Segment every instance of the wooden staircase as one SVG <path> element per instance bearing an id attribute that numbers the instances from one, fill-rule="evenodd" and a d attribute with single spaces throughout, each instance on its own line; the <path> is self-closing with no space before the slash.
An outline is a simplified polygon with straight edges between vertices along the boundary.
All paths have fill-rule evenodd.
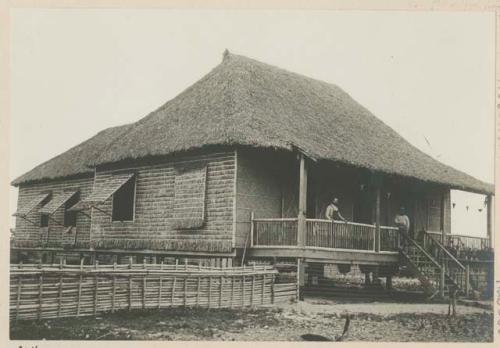
<path id="1" fill-rule="evenodd" d="M 467 296 L 470 291 L 469 274 L 468 269 L 463 265 L 434 237 L 424 232 L 424 240 L 420 243 L 409 237 L 401 236 L 407 241 L 404 245 L 400 247 L 400 256 L 404 262 L 420 281 L 429 297 L 432 298 L 439 294 L 441 298 L 447 296 L 456 289 L 458 295 Z"/>

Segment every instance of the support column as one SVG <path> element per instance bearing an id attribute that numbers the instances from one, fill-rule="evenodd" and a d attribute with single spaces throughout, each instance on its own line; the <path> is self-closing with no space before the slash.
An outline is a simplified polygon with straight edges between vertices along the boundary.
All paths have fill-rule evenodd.
<path id="1" fill-rule="evenodd" d="M 376 228 L 375 235 L 375 252 L 380 252 L 380 228 L 381 222 L 380 224 L 381 218 L 380 220 L 381 202 L 381 187 L 380 182 L 377 178 L 376 182 L 376 186 L 375 207 L 375 224 Z"/>
<path id="2" fill-rule="evenodd" d="M 492 195 L 488 195 L 486 198 L 487 210 L 487 234 L 489 241 L 489 245 L 492 249 L 493 247 L 493 228 L 492 215 L 493 217 L 492 210 Z"/>
<path id="3" fill-rule="evenodd" d="M 305 284 L 305 265 L 304 261 L 300 258 L 297 258 L 297 302 L 301 300 L 303 300 L 304 296 L 303 295 L 303 288 Z"/>
<path id="4" fill-rule="evenodd" d="M 465 293 L 467 297 L 468 297 L 470 293 L 470 265 L 468 264 L 466 264 L 465 279 L 465 288 L 466 286 Z"/>
<path id="5" fill-rule="evenodd" d="M 440 200 L 441 200 L 440 205 L 440 221 L 441 239 L 441 243 L 445 246 L 447 246 L 446 236 L 445 225 L 445 221 L 444 223 L 445 216 L 444 212 L 445 208 L 445 200 L 446 196 L 444 191 L 441 195 Z"/>
<path id="6" fill-rule="evenodd" d="M 391 289 L 392 291 L 392 275 L 386 277 L 386 289 L 390 291 Z"/>
<path id="7" fill-rule="evenodd" d="M 440 297 L 443 298 L 444 298 L 445 288 L 445 269 L 444 265 L 442 265 L 440 275 L 439 293 Z"/>
<path id="8" fill-rule="evenodd" d="M 299 190 L 299 203 L 298 224 L 298 233 L 297 242 L 298 246 L 304 246 L 306 237 L 306 223 L 307 201 L 307 175 L 308 173 L 306 160 L 304 155 L 300 152 L 300 167 Z"/>

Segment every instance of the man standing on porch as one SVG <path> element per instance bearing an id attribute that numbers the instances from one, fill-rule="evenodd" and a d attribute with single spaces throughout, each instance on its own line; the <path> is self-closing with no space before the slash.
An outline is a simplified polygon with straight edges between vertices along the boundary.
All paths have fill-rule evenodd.
<path id="1" fill-rule="evenodd" d="M 341 215 L 338 207 L 339 203 L 339 202 L 338 198 L 333 198 L 332 202 L 327 206 L 325 213 L 326 219 L 331 220 L 339 219 L 347 223 L 347 219 L 346 219 Z"/>
<path id="2" fill-rule="evenodd" d="M 404 235 L 403 242 L 403 246 L 406 246 L 407 241 L 406 240 L 409 236 L 408 232 L 409 232 L 410 225 L 410 221 L 408 216 L 407 216 L 405 211 L 405 207 L 401 206 L 399 212 L 395 217 L 394 221 L 396 225 L 399 229 L 400 233 Z"/>

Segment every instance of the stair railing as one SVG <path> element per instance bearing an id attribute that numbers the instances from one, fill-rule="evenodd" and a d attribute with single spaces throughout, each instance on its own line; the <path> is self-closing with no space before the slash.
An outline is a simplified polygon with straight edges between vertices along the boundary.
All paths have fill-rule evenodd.
<path id="1" fill-rule="evenodd" d="M 469 273 L 464 265 L 458 261 L 440 241 L 431 234 L 424 231 L 424 239 L 427 252 L 431 254 L 440 264 L 445 267 L 445 273 L 459 289 L 463 291 L 467 294 L 469 287 Z"/>
<path id="2" fill-rule="evenodd" d="M 402 240 L 406 240 L 406 244 L 415 247 L 421 254 L 425 255 L 428 260 L 429 261 L 433 263 L 437 268 L 441 268 L 441 266 L 431 254 L 430 254 L 420 245 L 413 239 L 409 237 L 404 234 L 400 234 Z M 404 247 L 400 247 L 402 251 L 407 254 L 407 252 Z"/>
<path id="3" fill-rule="evenodd" d="M 413 239 L 403 233 L 399 233 L 403 242 L 400 248 L 401 253 L 415 270 L 419 279 L 425 287 L 431 299 L 440 291 L 438 289 L 441 281 L 442 266 L 418 243 Z"/>

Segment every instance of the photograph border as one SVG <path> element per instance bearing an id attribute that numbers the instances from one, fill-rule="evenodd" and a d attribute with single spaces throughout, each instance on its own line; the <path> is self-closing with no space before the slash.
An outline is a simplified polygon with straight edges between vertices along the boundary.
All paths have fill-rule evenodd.
<path id="1" fill-rule="evenodd" d="M 9 10 L 19 8 L 55 8 L 78 9 L 86 8 L 117 9 L 155 8 L 170 9 L 199 9 L 216 10 L 223 9 L 246 10 L 295 10 L 306 11 L 313 10 L 360 11 L 433 11 L 491 12 L 495 14 L 495 77 L 495 126 L 494 132 L 495 140 L 495 184 L 500 177 L 499 162 L 500 149 L 498 139 L 500 132 L 500 124 L 498 117 L 500 110 L 500 2 L 488 0 L 482 1 L 396 1 L 371 0 L 361 1 L 329 1 L 325 0 L 305 1 L 278 1 L 274 0 L 240 1 L 219 0 L 197 1 L 123 0 L 125 1 L 107 0 L 98 1 L 84 0 L 65 1 L 59 0 L 18 0 L 8 2 L 0 8 L 0 91 L 0 155 L 2 159 L 0 169 L 0 197 L 8 197 L 10 181 L 9 174 L 9 118 L 10 104 L 9 84 L 10 48 L 9 37 L 10 33 Z M 0 335 L 6 347 L 37 347 L 41 348 L 56 346 L 62 347 L 70 345 L 75 347 L 84 346 L 95 346 L 134 347 L 138 345 L 152 347 L 178 346 L 195 347 L 218 347 L 222 345 L 248 347 L 256 345 L 274 347 L 287 347 L 291 346 L 310 347 L 312 343 L 300 342 L 235 342 L 201 341 L 197 342 L 169 341 L 150 342 L 146 341 L 112 341 L 98 342 L 76 341 L 9 341 L 8 281 L 1 288 L 1 294 L 3 299 L 0 303 Z M 4 265 L 8 265 L 10 252 L 9 243 L 9 225 L 10 217 L 7 199 L 1 199 L 0 204 L 0 229 L 1 233 L 0 254 Z M 499 317 L 500 267 L 495 267 L 494 322 L 494 342 L 498 342 L 500 338 L 500 326 Z M 443 343 L 418 342 L 414 343 L 387 342 L 343 342 L 342 345 L 351 346 L 382 345 L 386 347 L 405 345 L 441 346 Z M 1 267 L 2 279 L 6 280 L 8 276 L 8 267 Z M 495 214 L 498 209 L 498 195 L 500 190 L 495 187 Z M 500 220 L 494 219 L 494 232 L 500 225 Z M 495 264 L 499 264 L 500 256 L 498 251 L 495 255 Z M 500 239 L 494 238 L 496 250 L 500 245 Z M 478 343 L 485 346 L 494 346 L 495 343 Z M 465 346 L 470 343 L 452 343 L 458 346 Z"/>

